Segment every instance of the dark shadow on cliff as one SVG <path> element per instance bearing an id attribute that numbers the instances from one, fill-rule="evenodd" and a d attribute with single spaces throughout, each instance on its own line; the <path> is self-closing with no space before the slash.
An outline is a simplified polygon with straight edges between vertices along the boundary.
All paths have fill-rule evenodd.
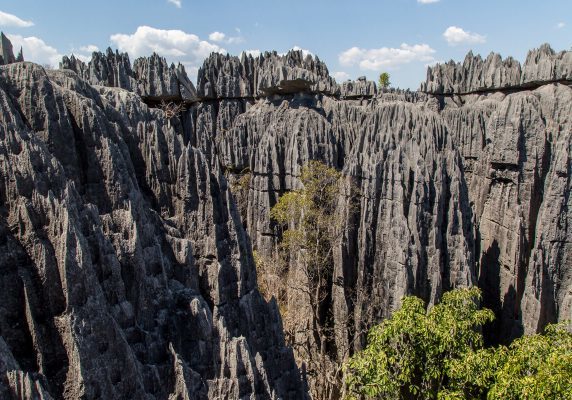
<path id="1" fill-rule="evenodd" d="M 4 220 L 0 220 L 0 290 L 0 334 L 7 344 L 14 357 L 23 371 L 30 374 L 35 379 L 39 377 L 35 374 L 42 370 L 47 382 L 40 377 L 45 387 L 56 399 L 63 394 L 69 362 L 62 338 L 54 323 L 54 316 L 63 311 L 60 304 L 54 304 L 54 298 L 59 295 L 63 297 L 63 293 L 46 293 L 42 284 L 43 279 L 38 274 L 39 267 L 34 264 L 19 241 L 9 230 Z M 42 344 L 38 349 L 33 345 L 34 341 L 33 337 Z M 33 322 L 28 321 L 29 317 Z"/>
<path id="2" fill-rule="evenodd" d="M 492 244 L 484 253 L 481 258 L 481 264 L 479 282 L 479 286 L 483 293 L 483 302 L 482 306 L 491 309 L 495 315 L 495 320 L 485 326 L 483 330 L 485 345 L 509 344 L 512 340 L 523 335 L 523 331 L 522 316 L 519 305 L 516 288 L 511 284 L 501 300 L 501 278 L 500 249 L 498 243 L 495 239 Z"/>
<path id="3" fill-rule="evenodd" d="M 481 288 L 483 296 L 483 302 L 482 306 L 491 309 L 495 314 L 495 320 L 485 326 L 483 332 L 486 345 L 493 345 L 499 343 L 501 326 L 500 327 L 501 308 L 502 310 L 500 288 L 500 248 L 496 239 L 489 248 L 481 255 L 480 266 L 479 287 Z"/>

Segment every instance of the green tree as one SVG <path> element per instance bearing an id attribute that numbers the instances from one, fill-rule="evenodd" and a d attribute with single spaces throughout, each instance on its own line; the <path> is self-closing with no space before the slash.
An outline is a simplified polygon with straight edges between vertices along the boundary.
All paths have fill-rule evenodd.
<path id="1" fill-rule="evenodd" d="M 497 348 L 483 349 L 470 353 L 462 360 L 457 360 L 451 365 L 450 372 L 452 393 L 465 398 L 484 398 L 485 393 L 488 399 L 525 400 L 563 400 L 572 398 L 572 334 L 566 330 L 563 324 L 547 326 L 544 334 L 539 334 L 527 336 L 517 339 L 508 347 L 502 346 Z"/>
<path id="2" fill-rule="evenodd" d="M 300 180 L 303 188 L 283 194 L 272 209 L 270 215 L 283 229 L 282 239 L 280 243 L 280 256 L 284 263 L 288 264 L 294 269 L 296 278 L 289 281 L 290 292 L 299 300 L 304 299 L 301 303 L 310 306 L 306 309 L 286 310 L 286 314 L 283 318 L 287 341 L 294 349 L 298 359 L 306 364 L 307 375 L 311 377 L 312 398 L 319 399 L 335 397 L 341 384 L 340 376 L 342 363 L 336 361 L 335 354 L 330 354 L 329 349 L 334 339 L 334 334 L 330 311 L 326 305 L 332 283 L 333 267 L 333 251 L 341 244 L 343 220 L 335 211 L 342 181 L 340 172 L 317 161 L 311 161 L 302 168 Z"/>
<path id="3" fill-rule="evenodd" d="M 508 399 L 563 400 L 572 398 L 572 334 L 565 329 L 563 325 L 549 325 L 546 329 L 544 335 L 525 336 L 514 341 L 509 347 L 506 360 L 497 373 L 496 381 L 489 393 L 489 399 L 498 398 Z"/>
<path id="4" fill-rule="evenodd" d="M 386 72 L 382 72 L 379 76 L 379 78 L 378 83 L 380 88 L 385 90 L 386 89 L 391 85 L 390 80 L 390 74 Z"/>
<path id="5" fill-rule="evenodd" d="M 401 309 L 395 312 L 392 317 L 371 329 L 368 335 L 368 345 L 363 351 L 353 356 L 346 365 L 347 371 L 346 382 L 350 397 L 354 395 L 393 399 L 437 399 L 440 392 L 444 391 L 449 378 L 449 369 L 453 361 L 463 359 L 468 352 L 482 347 L 483 341 L 480 329 L 483 325 L 493 319 L 493 313 L 487 309 L 480 310 L 478 306 L 481 296 L 478 288 L 452 290 L 444 294 L 441 302 L 427 311 L 422 300 L 415 297 L 404 297 Z"/>
<path id="6" fill-rule="evenodd" d="M 444 294 L 441 303 L 426 311 L 422 301 L 414 297 L 404 297 L 402 307 L 392 317 L 370 330 L 367 348 L 350 359 L 346 365 L 349 396 L 362 396 L 387 399 L 428 399 L 451 400 L 471 399 L 506 400 L 563 400 L 572 398 L 572 335 L 563 324 L 547 326 L 544 334 L 525 336 L 515 340 L 509 347 L 484 348 L 480 327 L 493 319 L 492 311 L 485 309 L 479 310 L 480 292 L 477 288 L 454 290 Z"/>

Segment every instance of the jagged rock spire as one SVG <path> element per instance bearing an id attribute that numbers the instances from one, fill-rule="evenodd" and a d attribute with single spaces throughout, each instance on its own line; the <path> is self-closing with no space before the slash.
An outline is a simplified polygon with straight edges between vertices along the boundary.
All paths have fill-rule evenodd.
<path id="1" fill-rule="evenodd" d="M 16 62 L 16 60 L 13 53 L 13 49 L 12 44 L 5 34 L 2 32 L 0 32 L 0 65 L 10 64 Z"/>
<path id="2" fill-rule="evenodd" d="M 22 62 L 24 61 L 23 52 L 23 48 L 21 47 L 17 57 L 16 58 L 16 62 Z"/>

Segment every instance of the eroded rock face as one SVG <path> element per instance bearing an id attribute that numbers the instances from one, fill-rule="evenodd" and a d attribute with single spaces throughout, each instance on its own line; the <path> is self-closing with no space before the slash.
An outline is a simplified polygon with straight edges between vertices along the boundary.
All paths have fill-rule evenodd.
<path id="1" fill-rule="evenodd" d="M 425 87 L 429 93 L 399 92 L 382 93 L 369 100 L 340 100 L 323 94 L 302 94 L 261 99 L 236 119 L 232 128 L 218 133 L 219 160 L 231 171 L 248 171 L 251 175 L 243 220 L 256 251 L 270 256 L 274 252 L 279 232 L 269 218 L 269 211 L 283 192 L 300 187 L 300 167 L 309 160 L 318 159 L 341 170 L 355 186 L 359 202 L 357 209 L 349 205 L 349 193 L 341 193 L 338 212 L 346 218 L 343 244 L 336 254 L 332 280 L 330 312 L 341 329 L 336 329 L 335 346 L 341 359 L 347 346 L 358 348 L 364 343 L 354 336 L 365 327 L 391 314 L 404 294 L 417 294 L 430 303 L 437 301 L 443 291 L 458 286 L 477 284 L 484 290 L 484 303 L 497 313 L 497 322 L 485 332 L 489 341 L 507 341 L 521 334 L 538 332 L 547 323 L 572 317 L 570 243 L 565 239 L 570 233 L 570 137 L 569 116 L 571 88 L 565 84 L 570 52 L 555 53 L 545 47 L 530 53 L 522 71 L 530 71 L 532 65 L 545 66 L 525 78 L 518 62 L 493 55 L 484 60 L 469 53 L 464 64 L 430 70 Z M 292 292 L 287 302 L 293 309 L 300 310 L 300 296 Z M 296 275 L 296 265 L 290 265 L 290 273 Z M 547 69 L 555 73 L 542 75 Z"/>
<path id="2" fill-rule="evenodd" d="M 343 83 L 340 87 L 330 75 L 325 64 L 316 57 L 305 55 L 303 51 L 297 50 L 291 50 L 286 55 L 281 55 L 275 52 L 266 52 L 257 57 L 252 56 L 244 53 L 239 57 L 214 53 L 205 61 L 198 74 L 198 97 L 206 99 L 262 98 L 274 95 L 290 95 L 298 93 L 320 94 L 335 97 L 371 97 L 375 95 L 377 90 L 374 82 L 364 80 Z"/>
<path id="3" fill-rule="evenodd" d="M 341 98 L 347 99 L 352 98 L 371 98 L 377 94 L 377 85 L 372 81 L 368 81 L 364 78 L 365 79 L 359 79 L 355 81 L 347 81 L 342 83 L 340 87 L 340 94 Z"/>
<path id="4" fill-rule="evenodd" d="M 377 91 L 374 83 L 360 80 L 337 85 L 321 61 L 298 52 L 236 57 L 212 54 L 200 69 L 196 91 L 181 67 L 169 66 L 157 55 L 130 63 L 127 55 L 96 53 L 87 65 L 73 58 L 63 60 L 63 70 L 47 73 L 30 62 L 2 66 L 0 84 L 0 270 L 0 393 L 25 398 L 304 398 L 307 388 L 296 367 L 291 350 L 284 346 L 283 327 L 275 302 L 266 303 L 258 291 L 251 249 L 271 259 L 281 233 L 268 214 L 284 192 L 300 187 L 300 168 L 310 160 L 319 160 L 342 171 L 346 179 L 334 214 L 343 221 L 343 239 L 334 253 L 328 301 L 323 311 L 334 334 L 327 344 L 328 363 L 338 363 L 364 345 L 364 330 L 394 312 L 404 295 L 416 294 L 432 305 L 449 288 L 478 284 L 484 291 L 484 304 L 495 311 L 498 321 L 485 332 L 489 341 L 504 341 L 523 333 L 534 333 L 550 322 L 572 318 L 571 178 L 572 124 L 571 52 L 556 53 L 544 46 L 531 52 L 523 66 L 511 58 L 467 56 L 463 64 L 451 63 L 430 68 L 422 91 Z M 288 293 L 284 305 L 316 353 L 322 344 L 313 341 L 299 267 L 294 262 L 287 267 Z M 164 112 L 146 105 L 173 99 L 186 102 L 187 110 L 167 120 Z M 240 194 L 226 183 L 243 179 Z"/>
<path id="5" fill-rule="evenodd" d="M 571 129 L 568 114 L 570 110 L 572 91 L 568 86 L 560 84 L 548 84 L 532 91 L 523 91 L 506 96 L 499 93 L 470 99 L 461 107 L 446 107 L 442 113 L 464 158 L 465 177 L 475 216 L 476 240 L 478 251 L 476 267 L 480 286 L 483 290 L 485 305 L 495 310 L 498 318 L 494 327 L 488 331 L 489 339 L 505 341 L 523 333 L 533 333 L 541 330 L 546 323 L 569 319 L 572 313 L 570 244 L 563 238 L 570 234 L 570 169 Z"/>
<path id="6" fill-rule="evenodd" d="M 92 85 L 122 88 L 138 94 L 149 101 L 171 100 L 192 102 L 196 100 L 196 90 L 186 73 L 183 65 L 168 65 L 165 59 L 154 53 L 151 57 L 143 57 L 136 59 L 132 67 L 127 53 L 113 52 L 109 47 L 106 53 L 98 52 L 93 52 L 91 61 L 86 64 L 72 55 L 63 57 L 59 68 L 73 70 L 80 77 Z"/>
<path id="7" fill-rule="evenodd" d="M 148 108 L 138 95 L 117 87 L 90 86 L 71 70 L 45 72 L 43 68 L 31 63 L 16 63 L 0 68 L 0 286 L 0 392 L 8 398 L 78 399 L 117 398 L 161 399 L 174 398 L 305 398 L 305 387 L 291 352 L 285 345 L 277 305 L 264 301 L 256 287 L 256 274 L 249 245 L 224 176 L 184 134 L 186 119 L 168 124 L 160 110 Z"/>
<path id="8" fill-rule="evenodd" d="M 12 44 L 9 39 L 5 36 L 3 32 L 0 32 L 0 65 L 3 65 L 13 63 L 17 61 L 19 62 L 24 61 L 23 56 L 22 50 L 19 51 L 18 58 L 14 57 L 13 48 Z"/>
<path id="9" fill-rule="evenodd" d="M 572 81 L 572 52 L 566 51 L 556 53 L 547 43 L 536 49 L 529 51 L 525 63 L 521 66 L 519 62 L 510 57 L 503 60 L 499 54 L 491 53 L 484 61 L 480 55 L 474 56 L 471 51 L 466 57 L 463 63 L 457 63 L 453 61 L 428 68 L 426 82 L 421 84 L 420 91 L 435 94 L 458 95 L 499 90 L 509 91 L 531 89 L 543 84 L 561 82 Z"/>
<path id="10" fill-rule="evenodd" d="M 485 333 L 491 341 L 506 341 L 523 333 L 539 332 L 548 322 L 570 319 L 572 313 L 570 244 L 563 238 L 570 234 L 570 149 L 571 143 L 569 113 L 571 92 L 569 71 L 572 66 L 571 52 L 556 53 L 546 44 L 537 49 L 530 51 L 519 79 L 515 79 L 507 91 L 486 92 L 441 98 L 442 115 L 463 158 L 465 177 L 475 218 L 477 257 L 476 268 L 480 286 L 484 292 L 485 305 L 493 309 L 498 316 L 495 325 Z M 464 69 L 461 74 L 471 80 L 471 69 Z M 434 82 L 428 81 L 425 87 L 430 87 Z M 429 71 L 427 80 L 434 79 Z"/>

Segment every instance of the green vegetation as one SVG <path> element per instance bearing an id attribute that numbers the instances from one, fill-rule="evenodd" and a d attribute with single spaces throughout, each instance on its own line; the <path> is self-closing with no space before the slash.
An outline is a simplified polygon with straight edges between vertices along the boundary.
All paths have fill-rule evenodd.
<path id="1" fill-rule="evenodd" d="M 390 81 L 390 74 L 386 72 L 382 72 L 379 76 L 378 84 L 381 89 L 388 89 L 391 84 Z"/>
<path id="2" fill-rule="evenodd" d="M 302 184 L 301 189 L 288 192 L 281 196 L 271 211 L 271 216 L 279 225 L 283 231 L 280 245 L 279 260 L 275 260 L 272 264 L 290 266 L 291 280 L 286 277 L 289 294 L 295 299 L 296 309 L 289 312 L 288 307 L 281 307 L 285 332 L 288 343 L 292 347 L 299 362 L 303 362 L 308 376 L 312 379 L 310 388 L 314 399 L 336 398 L 341 386 L 342 363 L 337 361 L 336 356 L 330 349 L 335 337 L 335 332 L 328 304 L 333 272 L 333 252 L 341 243 L 343 222 L 336 210 L 336 204 L 342 183 L 342 176 L 340 172 L 318 161 L 311 161 L 302 168 L 300 180 Z"/>
<path id="3" fill-rule="evenodd" d="M 482 327 L 494 319 L 492 311 L 480 308 L 481 294 L 479 288 L 461 288 L 445 293 L 440 303 L 427 309 L 423 301 L 415 297 L 405 297 L 399 310 L 391 317 L 369 330 L 367 347 L 343 364 L 331 351 L 336 332 L 328 310 L 329 293 L 332 283 L 333 251 L 341 242 L 343 221 L 336 214 L 336 202 L 343 183 L 340 172 L 319 162 L 311 161 L 303 167 L 300 179 L 302 188 L 284 194 L 270 212 L 282 231 L 279 251 L 271 260 L 255 255 L 261 288 L 266 298 L 275 297 L 282 313 L 287 341 L 294 348 L 297 360 L 305 364 L 313 399 L 336 398 L 343 394 L 342 380 L 347 398 L 414 399 L 455 400 L 459 399 L 556 400 L 572 399 L 572 336 L 563 325 L 549 325 L 544 333 L 520 338 L 507 347 L 484 348 Z M 295 300 L 292 312 L 288 310 L 289 295 Z M 349 354 L 352 344 L 342 353 Z M 389 74 L 383 79 L 389 86 Z"/>
<path id="4" fill-rule="evenodd" d="M 525 336 L 516 340 L 508 347 L 501 347 L 481 350 L 467 354 L 465 358 L 452 364 L 450 370 L 452 383 L 451 398 L 464 398 L 475 399 L 480 398 L 514 400 L 520 399 L 535 400 L 561 400 L 572 399 L 572 334 L 566 330 L 563 324 L 547 325 L 544 334 Z"/>
<path id="5" fill-rule="evenodd" d="M 561 325 L 549 325 L 544 335 L 527 336 L 516 340 L 508 347 L 483 348 L 481 327 L 493 319 L 493 313 L 486 309 L 479 309 L 480 291 L 476 288 L 454 290 L 444 294 L 442 301 L 427 311 L 422 301 L 415 297 L 404 297 L 401 309 L 394 313 L 391 318 L 372 328 L 369 333 L 367 347 L 350 359 L 346 365 L 348 398 L 417 399 L 528 399 L 570 399 L 572 392 L 572 335 Z"/>

